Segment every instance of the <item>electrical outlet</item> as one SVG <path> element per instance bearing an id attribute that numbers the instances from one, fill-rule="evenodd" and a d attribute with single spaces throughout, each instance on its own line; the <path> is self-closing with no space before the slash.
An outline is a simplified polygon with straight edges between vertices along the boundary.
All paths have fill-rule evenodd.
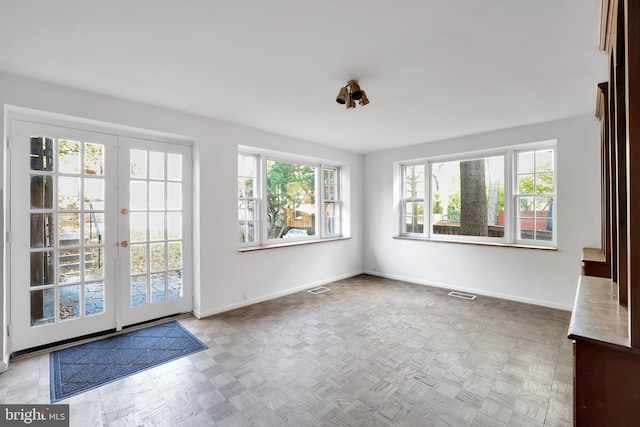
<path id="1" fill-rule="evenodd" d="M 249 292 L 245 291 L 243 293 L 243 300 L 245 300 L 245 302 L 248 298 L 248 293 Z"/>

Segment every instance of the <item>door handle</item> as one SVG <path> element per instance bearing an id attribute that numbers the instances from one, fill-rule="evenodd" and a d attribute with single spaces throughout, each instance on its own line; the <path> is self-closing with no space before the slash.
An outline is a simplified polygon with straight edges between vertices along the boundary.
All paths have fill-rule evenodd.
<path id="1" fill-rule="evenodd" d="M 121 242 L 121 245 L 123 248 L 127 248 L 129 246 L 129 242 L 125 240 Z"/>

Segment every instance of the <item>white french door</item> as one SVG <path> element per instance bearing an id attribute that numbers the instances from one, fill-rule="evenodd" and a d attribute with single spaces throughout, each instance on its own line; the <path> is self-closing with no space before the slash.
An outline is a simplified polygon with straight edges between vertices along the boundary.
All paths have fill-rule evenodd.
<path id="1" fill-rule="evenodd" d="M 121 321 L 123 325 L 135 324 L 143 321 L 192 310 L 192 280 L 191 269 L 184 261 L 192 259 L 191 250 L 191 147 L 132 138 L 120 137 L 120 164 L 127 166 L 120 168 L 120 175 L 119 206 L 120 259 L 122 264 L 119 277 L 120 288 Z"/>
<path id="2" fill-rule="evenodd" d="M 10 143 L 10 288 L 11 348 L 12 352 L 113 329 L 171 314 L 192 311 L 191 268 L 183 259 L 191 259 L 191 172 L 190 147 L 122 137 L 104 133 L 12 120 Z"/>

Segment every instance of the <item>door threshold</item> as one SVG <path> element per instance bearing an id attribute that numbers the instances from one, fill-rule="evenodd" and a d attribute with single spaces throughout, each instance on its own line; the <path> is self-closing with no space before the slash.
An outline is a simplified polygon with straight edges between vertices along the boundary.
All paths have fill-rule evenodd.
<path id="1" fill-rule="evenodd" d="M 101 339 L 119 335 L 128 332 L 159 324 L 166 323 L 170 321 L 191 317 L 194 315 L 191 312 L 172 315 L 146 321 L 124 327 L 119 332 L 114 328 L 82 336 L 60 341 L 15 352 L 11 354 L 9 362 L 37 356 L 59 350 L 94 341 Z"/>

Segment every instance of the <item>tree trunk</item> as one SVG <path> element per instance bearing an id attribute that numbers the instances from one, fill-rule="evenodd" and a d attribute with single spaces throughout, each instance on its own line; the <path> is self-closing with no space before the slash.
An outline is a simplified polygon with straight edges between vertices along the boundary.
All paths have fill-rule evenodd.
<path id="1" fill-rule="evenodd" d="M 461 185 L 460 202 L 461 206 L 460 221 L 460 234 L 471 236 L 488 236 L 487 208 L 485 174 L 485 159 L 480 160 L 476 160 L 460 162 L 460 181 Z"/>

